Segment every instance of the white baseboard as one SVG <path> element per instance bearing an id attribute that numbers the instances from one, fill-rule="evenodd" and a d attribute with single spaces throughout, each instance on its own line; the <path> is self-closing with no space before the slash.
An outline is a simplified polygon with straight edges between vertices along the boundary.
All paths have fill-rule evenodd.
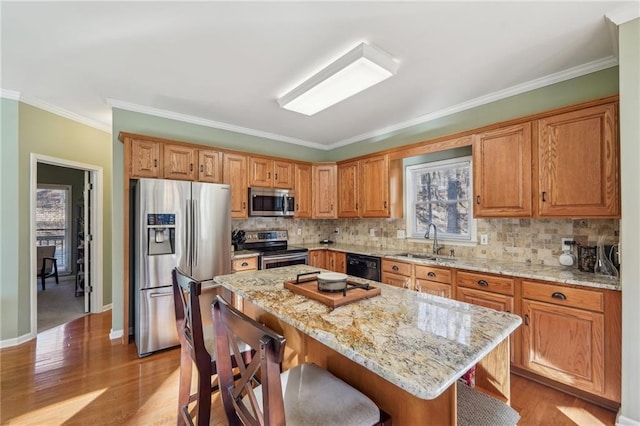
<path id="1" fill-rule="evenodd" d="M 629 418 L 621 415 L 619 410 L 618 413 L 616 420 L 616 426 L 640 426 L 640 421 Z"/>
<path id="2" fill-rule="evenodd" d="M 112 310 L 112 304 L 107 304 L 109 305 L 104 305 L 102 309 L 102 312 L 106 312 L 107 311 Z"/>
<path id="3" fill-rule="evenodd" d="M 6 348 L 16 346 L 29 341 L 37 337 L 37 334 L 36 334 L 29 333 L 22 336 L 16 337 L 18 338 L 13 338 L 2 340 L 0 342 L 0 348 Z"/>
<path id="4" fill-rule="evenodd" d="M 123 336 L 123 330 L 113 330 L 113 328 L 109 334 L 109 336 L 110 340 L 121 339 Z"/>

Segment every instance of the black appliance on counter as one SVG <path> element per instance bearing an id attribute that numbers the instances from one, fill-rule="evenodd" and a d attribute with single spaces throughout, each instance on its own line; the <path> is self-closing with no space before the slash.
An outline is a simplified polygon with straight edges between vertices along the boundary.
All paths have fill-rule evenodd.
<path id="1" fill-rule="evenodd" d="M 260 252 L 258 259 L 259 269 L 268 269 L 278 267 L 300 264 L 308 264 L 308 248 L 288 246 L 288 232 L 285 230 L 267 230 L 265 231 L 244 231 L 244 239 L 243 248 L 246 250 L 254 250 Z"/>
<path id="2" fill-rule="evenodd" d="M 346 273 L 351 276 L 359 277 L 380 282 L 381 280 L 381 257 L 348 253 L 347 252 L 346 257 L 347 264 L 346 269 Z"/>

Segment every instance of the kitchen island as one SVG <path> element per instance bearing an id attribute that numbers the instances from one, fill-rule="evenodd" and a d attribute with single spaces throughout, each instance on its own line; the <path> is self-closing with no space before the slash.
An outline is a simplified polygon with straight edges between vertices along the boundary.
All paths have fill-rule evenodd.
<path id="1" fill-rule="evenodd" d="M 285 336 L 287 340 L 285 368 L 304 362 L 313 362 L 327 369 L 371 397 L 381 408 L 391 414 L 394 424 L 456 424 L 456 380 L 477 363 L 477 382 L 479 387 L 507 402 L 510 398 L 508 337 L 522 322 L 518 316 L 456 301 L 371 282 L 382 289 L 382 295 L 333 309 L 321 303 L 293 293 L 282 286 L 285 280 L 295 279 L 297 274 L 318 270 L 305 264 L 248 273 L 219 276 L 214 279 L 234 296 L 236 305 L 241 305 L 245 312 Z"/>

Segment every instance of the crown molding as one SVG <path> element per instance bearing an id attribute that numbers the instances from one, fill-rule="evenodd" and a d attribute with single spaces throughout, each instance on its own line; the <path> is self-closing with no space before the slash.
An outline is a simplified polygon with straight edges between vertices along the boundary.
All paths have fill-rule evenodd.
<path id="1" fill-rule="evenodd" d="M 640 3 L 634 1 L 633 3 L 620 8 L 614 10 L 610 12 L 605 15 L 606 19 L 618 26 L 626 23 L 630 21 L 635 19 L 640 18 Z"/>
<path id="2" fill-rule="evenodd" d="M 16 91 L 9 90 L 3 89 L 0 88 L 0 97 L 6 99 L 18 101 L 20 100 L 20 93 Z"/>
<path id="3" fill-rule="evenodd" d="M 110 107 L 160 117 L 203 126 L 269 139 L 308 147 L 323 150 L 330 150 L 328 146 L 313 142 L 272 133 L 234 125 L 169 111 L 135 104 L 110 98 L 108 98 L 107 103 Z"/>
<path id="4" fill-rule="evenodd" d="M 552 74 L 495 92 L 446 108 L 403 122 L 366 133 L 355 136 L 339 141 L 328 146 L 329 149 L 334 149 L 364 140 L 379 138 L 387 134 L 418 125 L 440 118 L 523 93 L 553 84 L 557 83 L 612 67 L 618 65 L 618 58 L 610 56 L 559 72 Z"/>

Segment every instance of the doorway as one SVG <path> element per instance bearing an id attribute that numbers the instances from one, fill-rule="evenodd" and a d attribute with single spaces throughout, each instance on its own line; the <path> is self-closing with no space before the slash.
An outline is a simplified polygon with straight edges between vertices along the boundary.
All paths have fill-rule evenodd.
<path id="1" fill-rule="evenodd" d="M 55 158 L 32 154 L 31 163 L 31 257 L 32 261 L 31 298 L 31 335 L 36 334 L 90 313 L 98 313 L 103 311 L 102 258 L 102 171 L 101 167 Z M 58 284 L 53 277 L 47 278 L 43 289 L 41 279 L 36 280 L 37 271 L 41 266 L 37 264 L 36 247 L 42 245 L 55 246 L 54 257 L 58 267 Z"/>

